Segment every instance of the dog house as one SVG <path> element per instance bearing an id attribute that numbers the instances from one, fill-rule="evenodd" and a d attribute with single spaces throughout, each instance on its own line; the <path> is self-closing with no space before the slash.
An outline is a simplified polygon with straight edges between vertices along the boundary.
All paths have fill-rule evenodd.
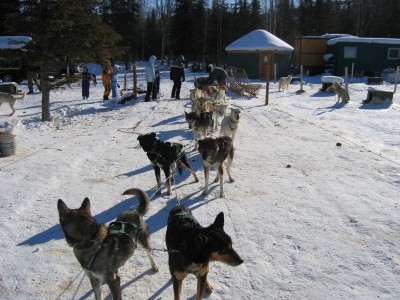
<path id="1" fill-rule="evenodd" d="M 249 33 L 228 45 L 225 49 L 227 52 L 227 64 L 232 67 L 245 69 L 248 79 L 266 79 L 267 58 L 273 52 L 273 60 L 272 64 L 277 68 L 273 68 L 271 76 L 278 78 L 283 76 L 287 76 L 290 72 L 291 59 L 294 48 L 282 40 L 267 31 L 261 29 L 257 29 Z M 276 69 L 276 74 L 273 73 Z"/>

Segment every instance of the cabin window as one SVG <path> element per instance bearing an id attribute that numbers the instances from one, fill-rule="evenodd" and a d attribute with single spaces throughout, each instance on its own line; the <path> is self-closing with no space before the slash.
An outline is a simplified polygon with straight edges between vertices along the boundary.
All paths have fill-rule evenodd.
<path id="1" fill-rule="evenodd" d="M 344 47 L 344 58 L 350 58 L 354 59 L 357 58 L 357 47 Z"/>
<path id="2" fill-rule="evenodd" d="M 389 48 L 388 51 L 388 59 L 391 60 L 396 60 L 400 58 L 400 48 Z"/>

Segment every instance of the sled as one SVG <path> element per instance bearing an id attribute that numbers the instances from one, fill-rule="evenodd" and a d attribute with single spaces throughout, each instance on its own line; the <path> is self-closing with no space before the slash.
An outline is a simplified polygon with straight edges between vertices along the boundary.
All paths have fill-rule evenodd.
<path id="1" fill-rule="evenodd" d="M 240 68 L 229 67 L 227 70 L 229 82 L 228 85 L 230 89 L 231 90 L 235 93 L 241 95 L 245 95 L 251 97 L 257 97 L 257 95 L 259 91 L 262 86 L 261 84 L 252 84 L 248 78 L 246 73 L 244 69 Z"/>

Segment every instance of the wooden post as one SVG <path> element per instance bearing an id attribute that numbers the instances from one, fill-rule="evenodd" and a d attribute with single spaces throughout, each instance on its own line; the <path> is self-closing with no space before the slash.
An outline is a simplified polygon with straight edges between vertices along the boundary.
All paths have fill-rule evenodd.
<path id="1" fill-rule="evenodd" d="M 303 65 L 301 65 L 300 70 L 300 91 L 303 91 Z"/>
<path id="2" fill-rule="evenodd" d="M 266 75 L 266 90 L 265 105 L 268 105 L 269 101 L 269 83 L 271 76 L 271 68 L 273 61 L 273 54 L 272 52 L 268 52 L 266 58 L 267 56 Z"/>
<path id="3" fill-rule="evenodd" d="M 133 67 L 133 96 L 136 101 L 137 98 L 137 75 L 136 64 L 134 64 Z"/>
<path id="4" fill-rule="evenodd" d="M 300 68 L 300 90 L 297 91 L 296 94 L 304 93 L 306 91 L 303 88 L 303 65 L 301 65 Z"/>
<path id="5" fill-rule="evenodd" d="M 347 92 L 348 90 L 348 67 L 345 67 L 345 88 Z"/>
<path id="6" fill-rule="evenodd" d="M 394 84 L 394 93 L 396 93 L 397 85 L 398 81 L 399 69 L 400 68 L 399 65 L 396 69 L 395 86 Z"/>
<path id="7" fill-rule="evenodd" d="M 352 63 L 351 74 L 350 84 L 351 83 L 353 83 L 354 69 L 354 63 Z"/>

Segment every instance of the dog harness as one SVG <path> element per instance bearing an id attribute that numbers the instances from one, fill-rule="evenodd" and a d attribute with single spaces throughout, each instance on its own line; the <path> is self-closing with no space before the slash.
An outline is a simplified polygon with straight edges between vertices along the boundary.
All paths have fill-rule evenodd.
<path id="1" fill-rule="evenodd" d="M 116 221 L 110 223 L 108 228 L 110 235 L 119 234 L 124 234 L 131 238 L 131 239 L 136 244 L 140 234 L 141 230 L 141 226 L 136 225 L 128 222 Z M 91 271 L 94 260 L 95 261 L 97 253 L 101 250 L 103 244 L 93 239 L 91 239 L 86 241 L 77 243 L 72 247 L 77 249 L 90 248 L 94 248 L 94 252 L 86 264 L 81 264 L 82 268 L 87 269 L 85 270 Z M 138 232 L 135 240 L 127 231 L 125 227 L 128 225 L 132 225 Z M 97 230 L 95 234 L 93 237 L 97 234 Z"/>
<path id="2" fill-rule="evenodd" d="M 189 224 L 193 224 L 193 227 L 199 226 L 199 224 L 196 219 L 193 218 L 190 212 L 184 211 L 179 211 L 172 214 L 170 214 L 170 215 L 167 222 L 167 226 L 174 226 L 188 219 L 189 220 L 192 222 Z M 176 206 L 180 206 L 179 204 Z"/>
<path id="3" fill-rule="evenodd" d="M 154 154 L 156 157 L 150 161 L 155 165 L 160 161 L 158 160 L 161 159 L 169 164 L 170 162 L 165 159 L 161 154 L 156 151 L 155 150 L 156 147 L 152 147 L 154 148 L 150 151 L 148 153 Z M 183 147 L 181 144 L 177 143 L 173 143 L 165 142 L 168 143 L 172 146 L 170 147 L 176 147 L 179 149 L 178 156 L 177 160 L 183 156 L 185 152 Z"/>
<path id="4" fill-rule="evenodd" d="M 141 230 L 141 226 L 130 223 L 129 222 L 115 221 L 116 222 L 111 222 L 109 225 L 109 234 L 111 235 L 118 234 L 122 234 L 126 235 L 131 238 L 134 243 L 136 243 L 140 235 Z M 137 229 L 138 233 L 135 240 L 125 229 L 125 226 L 128 226 L 126 225 L 130 225 Z"/>

